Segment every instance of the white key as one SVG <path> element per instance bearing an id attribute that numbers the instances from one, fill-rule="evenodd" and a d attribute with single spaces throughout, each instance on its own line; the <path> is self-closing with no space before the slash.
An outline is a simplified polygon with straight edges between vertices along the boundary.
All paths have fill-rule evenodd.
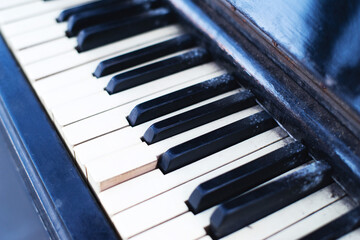
<path id="1" fill-rule="evenodd" d="M 37 16 L 41 14 L 47 13 L 54 10 L 65 9 L 72 6 L 77 5 L 81 3 L 88 2 L 89 0 L 61 0 L 57 1 L 50 1 L 46 2 L 42 1 L 37 1 L 22 5 L 2 11 L 0 15 L 0 24 L 8 23 L 16 21 L 34 16 Z"/>
<path id="2" fill-rule="evenodd" d="M 109 215 L 111 216 L 130 207 L 177 186 L 219 167 L 228 164 L 222 159 L 228 159 L 229 161 L 233 161 L 272 143 L 278 141 L 287 136 L 285 132 L 279 128 L 274 129 L 258 135 L 226 149 L 216 153 L 170 173 L 165 175 L 163 175 L 161 171 L 157 169 L 104 191 L 98 195 L 102 204 Z M 140 189 L 137 191 L 132 191 L 135 189 Z"/>
<path id="3" fill-rule="evenodd" d="M 185 201 L 189 199 L 191 193 L 199 184 L 229 171 L 254 160 L 279 148 L 287 144 L 291 140 L 287 139 L 270 145 L 240 159 L 197 178 L 146 201 L 113 216 L 112 220 L 117 230 L 123 239 L 129 238 L 141 232 L 151 228 L 166 221 L 189 211 L 185 203 Z"/>
<path id="4" fill-rule="evenodd" d="M 341 240 L 356 240 L 360 239 L 360 228 L 357 229 L 345 235 L 338 239 Z"/>
<path id="5" fill-rule="evenodd" d="M 106 135 L 102 138 L 97 138 L 92 140 L 88 142 L 75 147 L 74 152 L 76 160 L 78 164 L 81 168 L 87 177 L 85 165 L 87 165 L 91 160 L 96 159 L 103 155 L 112 153 L 116 150 L 121 150 L 126 148 L 132 145 L 140 144 L 142 143 L 141 139 L 136 136 L 132 135 L 132 128 L 126 128 L 121 131 L 117 131 Z M 106 142 L 106 144 L 102 143 Z M 120 145 L 121 147 L 117 146 Z"/>
<path id="6" fill-rule="evenodd" d="M 15 53 L 18 60 L 21 64 L 23 66 L 42 60 L 70 51 L 72 51 L 76 45 L 76 39 L 74 38 L 68 39 L 70 38 L 63 37 L 50 42 L 24 49 L 24 50 L 16 52 Z"/>
<path id="7" fill-rule="evenodd" d="M 101 114 L 96 115 L 63 127 L 62 131 L 66 142 L 70 146 L 74 146 L 78 144 L 107 133 L 120 129 L 129 125 L 126 119 L 130 112 L 136 105 L 141 103 L 152 99 L 184 88 L 198 83 L 212 78 L 220 75 L 224 73 L 223 71 L 217 71 L 217 72 L 192 80 L 188 81 L 176 86 L 167 89 L 157 93 L 124 105 L 123 106 L 112 109 Z M 87 151 L 92 149 L 88 149 Z"/>
<path id="8" fill-rule="evenodd" d="M 43 28 L 28 32 L 8 38 L 8 41 L 13 51 L 21 50 L 44 43 L 61 38 L 65 36 L 66 24 L 64 23 L 60 23 L 60 24 L 48 26 Z"/>
<path id="9" fill-rule="evenodd" d="M 165 36 L 177 35 L 182 32 L 181 28 L 177 25 L 173 25 L 161 28 L 141 34 L 113 43 L 88 51 L 84 52 L 80 54 L 75 50 L 41 61 L 25 66 L 24 70 L 28 78 L 33 81 L 46 77 L 89 62 L 103 57 L 108 56 L 116 52 L 131 50 L 140 46 L 151 40 Z"/>
<path id="10" fill-rule="evenodd" d="M 116 153 L 117 154 L 111 154 L 104 156 L 101 160 L 101 164 L 98 164 L 98 162 L 90 162 L 87 166 L 87 173 L 89 182 L 95 191 L 98 192 L 105 190 L 115 185 L 125 181 L 132 178 L 136 177 L 145 172 L 148 172 L 155 169 L 157 163 L 157 159 L 155 155 L 149 150 L 146 143 L 140 143 L 140 144 L 130 147 L 125 150 L 121 151 L 121 154 Z M 121 155 L 121 159 L 117 157 Z"/>
<path id="11" fill-rule="evenodd" d="M 85 164 L 89 178 L 91 175 L 102 176 L 95 179 L 101 181 L 96 183 L 96 190 L 100 192 L 119 183 L 114 179 L 118 179 L 122 182 L 129 179 L 121 176 L 124 175 L 122 168 L 118 170 L 112 166 L 114 166 L 114 162 L 120 159 L 124 159 L 124 161 L 133 162 L 133 158 L 136 158 L 136 155 L 139 154 L 148 156 L 148 159 L 155 159 L 156 162 L 158 156 L 168 149 L 179 144 L 204 134 L 210 131 L 251 115 L 260 110 L 261 109 L 248 109 L 212 122 L 177 135 L 160 142 L 161 146 L 160 148 L 154 144 L 149 146 L 144 143 L 146 147 L 139 148 L 131 154 L 131 151 L 125 150 L 116 151 L 108 155 L 104 155 Z M 136 163 L 136 171 L 138 175 L 145 173 L 145 170 L 152 170 L 156 168 L 156 163 L 151 165 L 154 167 L 151 169 L 148 167 L 149 161 L 147 160 L 143 162 Z M 134 169 L 125 168 L 130 172 Z M 140 167 L 140 163 L 146 164 Z M 124 146 L 119 146 L 123 149 L 126 147 Z M 125 154 L 128 160 L 124 158 Z M 91 171 L 88 169 L 91 165 Z M 125 144 L 129 144 L 127 140 Z M 143 172 L 139 171 L 142 169 L 144 170 Z M 108 182 L 111 182 L 111 186 Z M 103 185 L 107 187 L 101 187 Z M 100 188 L 97 187 L 99 184 Z"/>
<path id="12" fill-rule="evenodd" d="M 62 105 L 53 109 L 52 112 L 56 123 L 60 126 L 64 126 L 100 113 L 136 100 L 174 86 L 181 84 L 184 80 L 187 81 L 203 76 L 204 74 L 201 69 L 210 65 L 202 65 L 187 70 L 164 77 L 156 80 L 121 92 L 116 94 L 110 95 L 105 91 L 77 100 L 71 103 Z"/>
<path id="13" fill-rule="evenodd" d="M 235 232 L 223 238 L 224 240 L 247 239 L 264 239 L 286 228 L 312 214 L 320 209 L 329 205 L 343 197 L 345 194 L 343 190 L 336 184 L 331 184 L 333 185 L 328 186 L 282 209 L 249 225 L 249 226 Z"/>
<path id="14" fill-rule="evenodd" d="M 7 9 L 7 8 L 16 7 L 18 5 L 24 4 L 36 1 L 40 1 L 38 0 L 10 0 L 12 1 L 6 0 L 4 0 L 0 2 L 0 10 Z"/>
<path id="15" fill-rule="evenodd" d="M 324 208 L 302 220 L 296 223 L 282 231 L 272 236 L 267 239 L 293 239 L 301 237 L 306 235 L 321 227 L 344 214 L 350 211 L 354 206 L 349 197 L 345 197 Z"/>
<path id="16" fill-rule="evenodd" d="M 11 37 L 28 32 L 52 25 L 56 25 L 57 24 L 55 19 L 59 15 L 61 11 L 60 10 L 56 10 L 47 13 L 32 17 L 22 20 L 7 24 L 3 25 L 1 28 L 2 32 L 7 38 Z"/>
<path id="17" fill-rule="evenodd" d="M 186 239 L 196 239 L 205 236 L 206 233 L 204 229 L 199 225 L 191 212 L 187 212 L 189 213 L 184 214 L 157 227 L 136 236 L 130 239 L 137 240 L 141 240 L 162 239 L 166 240 L 169 239 L 177 239 L 181 240 Z"/>
<path id="18" fill-rule="evenodd" d="M 211 240 L 213 239 L 209 236 L 205 236 L 198 239 L 199 240 Z"/>

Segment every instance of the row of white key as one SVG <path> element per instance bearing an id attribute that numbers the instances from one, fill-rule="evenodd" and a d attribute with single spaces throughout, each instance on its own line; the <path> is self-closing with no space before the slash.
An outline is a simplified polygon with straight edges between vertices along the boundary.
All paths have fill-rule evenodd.
<path id="1" fill-rule="evenodd" d="M 208 72 L 183 82 L 176 83 L 135 99 L 126 100 L 122 104 L 114 105 L 106 100 L 104 106 L 95 111 L 80 114 L 75 117 L 68 117 L 74 110 L 56 110 L 72 107 L 72 100 L 78 100 L 71 88 L 87 88 L 79 98 L 79 102 L 97 102 L 96 92 L 101 91 L 109 78 L 94 79 L 90 75 L 99 61 L 150 44 L 145 42 L 123 50 L 116 48 L 118 43 L 111 44 L 112 50 L 108 46 L 102 47 L 105 51 L 91 51 L 84 57 L 75 57 L 75 39 L 68 39 L 63 36 L 64 24 L 57 25 L 53 22 L 43 21 L 57 16 L 62 8 L 86 1 L 61 1 L 45 8 L 51 11 L 47 13 L 39 6 L 46 6 L 38 2 L 32 6 L 20 7 L 23 12 L 16 18 L 12 18 L 5 14 L 0 20 L 7 24 L 2 27 L 3 32 L 11 37 L 16 56 L 25 67 L 25 71 L 34 82 L 33 85 L 39 95 L 48 107 L 50 113 L 55 112 L 54 117 L 60 130 L 65 138 L 69 148 L 75 155 L 85 174 L 88 167 L 91 176 L 90 181 L 95 186 L 103 181 L 94 178 L 106 179 L 105 189 L 111 185 L 112 178 L 105 174 L 114 170 L 119 177 L 115 167 L 120 154 L 130 150 L 122 150 L 129 144 L 136 152 L 143 148 L 141 155 L 150 148 L 140 141 L 141 133 L 153 122 L 175 114 L 173 113 L 135 128 L 135 136 L 125 119 L 130 110 L 139 103 L 185 87 L 221 74 L 222 70 L 212 63 L 191 70 L 189 75 L 207 67 Z M 169 174 L 165 175 L 158 170 L 149 171 L 156 167 L 156 156 L 172 144 L 162 142 L 149 160 L 141 163 L 149 172 L 98 194 L 103 205 L 123 238 L 140 239 L 209 239 L 204 228 L 209 225 L 209 220 L 214 208 L 196 215 L 189 212 L 185 203 L 191 192 L 199 183 L 232 169 L 280 147 L 291 141 L 279 127 L 266 132 Z M 347 212 L 352 206 L 341 190 L 335 190 L 340 194 L 332 195 L 337 185 L 327 187 L 229 236 L 224 239 L 261 239 L 270 237 L 274 239 L 287 239 L 298 236 L 299 228 L 304 234 L 324 224 L 329 218 L 324 218 L 330 214 L 335 217 Z M 177 26 L 171 27 L 169 33 L 164 34 L 163 39 L 155 37 L 154 42 L 168 38 L 180 33 Z M 25 10 L 35 6 L 39 7 L 38 13 L 45 13 L 38 16 L 34 14 L 25 14 Z M 261 110 L 256 108 L 243 111 L 240 118 Z M 51 67 L 70 57 L 75 60 L 60 66 Z M 47 30 L 50 34 L 39 39 L 34 38 L 37 34 Z M 106 151 L 96 151 L 95 146 L 109 147 Z M 179 113 L 206 103 L 204 102 L 176 112 Z M 121 140 L 125 136 L 130 137 L 129 143 L 124 142 L 122 146 Z M 190 131 L 182 135 L 195 136 Z M 84 105 L 80 104 L 73 109 L 81 109 Z M 7 7 L 0 2 L 0 10 Z M 120 140 L 119 146 L 110 145 Z M 134 178 L 138 173 L 129 171 Z M 21 41 L 27 36 L 31 41 Z M 184 140 L 174 140 L 173 145 Z M 99 124 L 101 120 L 109 121 L 104 124 Z M 120 167 L 129 170 L 129 165 Z M 69 79 L 75 72 L 75 79 Z M 41 73 L 41 68 L 48 69 Z M 22 0 L 31 3 L 36 1 Z M 180 72 L 178 79 L 183 77 Z M 99 163 L 105 161 L 105 166 Z M 10 13 L 15 10 L 7 9 Z M 60 97 L 64 93 L 69 95 Z M 144 33 L 150 36 L 153 33 Z M 157 35 L 160 30 L 155 30 Z M 133 38 L 129 42 L 134 43 Z"/>

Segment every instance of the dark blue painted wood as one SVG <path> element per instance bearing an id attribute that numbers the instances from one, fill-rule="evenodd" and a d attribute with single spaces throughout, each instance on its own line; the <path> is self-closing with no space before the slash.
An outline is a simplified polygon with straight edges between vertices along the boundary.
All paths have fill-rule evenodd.
<path id="1" fill-rule="evenodd" d="M 64 146 L 30 87 L 6 46 L 2 38 L 0 38 L 0 92 L 2 108 L 1 116 L 17 151 L 20 156 L 21 163 L 30 177 L 29 181 L 33 184 L 37 197 L 37 207 L 42 207 L 45 212 L 43 219 L 48 222 L 49 231 L 53 231 L 53 236 L 57 236 L 63 239 L 117 239 L 118 237 L 77 170 L 71 157 Z"/>
<path id="2" fill-rule="evenodd" d="M 360 84 L 359 80 L 360 70 L 360 1 L 356 0 L 340 1 L 333 0 L 323 1 L 314 0 L 296 1 L 279 0 L 271 1 L 261 0 L 249 1 L 227 0 L 244 15 L 265 35 L 271 39 L 272 43 L 278 50 L 283 51 L 300 66 L 311 74 L 311 79 L 318 87 L 318 91 L 325 95 L 331 96 L 345 112 L 351 112 L 349 116 L 356 115 L 360 119 Z M 332 111 L 338 111 L 334 107 L 323 102 L 322 104 Z M 312 91 L 310 86 L 306 86 L 308 91 Z M 360 129 L 355 130 L 360 137 Z M 301 83 L 305 86 L 309 83 Z"/>
<path id="3" fill-rule="evenodd" d="M 199 0 L 168 0 L 173 8 L 182 16 L 191 27 L 195 27 L 196 31 L 206 42 L 213 54 L 217 55 L 224 59 L 227 67 L 235 69 L 243 79 L 242 83 L 249 87 L 256 97 L 279 122 L 283 124 L 292 135 L 304 142 L 312 154 L 319 158 L 324 158 L 332 165 L 335 177 L 357 201 L 360 201 L 360 158 L 360 143 L 358 138 L 351 132 L 333 115 L 313 98 L 315 94 L 311 95 L 299 86 L 295 80 L 290 77 L 288 72 L 286 72 L 276 64 L 256 46 L 240 33 L 236 23 L 232 19 L 233 15 L 227 12 L 217 12 L 218 9 L 206 6 L 218 0 L 204 2 Z"/>

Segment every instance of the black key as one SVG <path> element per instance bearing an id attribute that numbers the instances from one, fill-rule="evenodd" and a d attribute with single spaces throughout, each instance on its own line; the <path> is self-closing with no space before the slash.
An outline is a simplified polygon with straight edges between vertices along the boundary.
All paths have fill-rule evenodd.
<path id="1" fill-rule="evenodd" d="M 210 61 L 211 57 L 204 48 L 197 48 L 186 53 L 176 56 L 160 61 L 129 71 L 120 74 L 113 77 L 108 84 L 105 89 L 109 94 L 113 94 L 160 78 L 182 71 L 195 66 L 203 64 Z"/>
<path id="2" fill-rule="evenodd" d="M 137 14 L 139 14 L 149 10 L 154 7 L 159 5 L 158 1 L 154 0 L 138 0 L 136 1 L 132 1 L 118 2 L 104 7 L 82 12 L 80 13 L 74 14 L 69 18 L 67 27 L 66 36 L 71 37 L 76 36 L 80 31 L 88 27 L 104 23 L 115 20 L 121 21 L 126 19 Z"/>
<path id="3" fill-rule="evenodd" d="M 104 45 L 127 38 L 160 27 L 171 24 L 175 21 L 175 15 L 165 8 L 158 8 L 160 9 L 153 10 L 134 16 L 130 17 L 125 20 L 118 21 L 118 20 L 113 21 L 97 25 L 83 29 L 78 35 L 77 40 L 78 46 L 75 48 L 80 52 L 81 52 L 95 48 Z"/>
<path id="4" fill-rule="evenodd" d="M 324 240 L 337 239 L 343 236 L 360 227 L 360 207 L 357 207 L 346 214 L 340 217 L 320 228 L 300 239 L 303 240 Z"/>
<path id="5" fill-rule="evenodd" d="M 171 148 L 161 155 L 158 163 L 159 167 L 164 174 L 168 173 L 193 162 L 231 146 L 270 129 L 276 126 L 276 122 L 265 112 L 263 111 L 228 125 L 205 134 Z"/>
<path id="6" fill-rule="evenodd" d="M 187 34 L 147 47 L 116 57 L 100 62 L 95 71 L 93 75 L 98 78 L 104 76 L 108 75 L 145 62 L 168 55 L 169 54 L 189 48 L 195 46 L 195 40 L 188 34 Z"/>
<path id="7" fill-rule="evenodd" d="M 146 131 L 143 137 L 146 143 L 151 144 L 162 140 L 188 130 L 207 123 L 231 114 L 250 107 L 256 104 L 254 97 L 249 91 L 244 91 L 208 104 L 164 120 L 153 124 Z"/>
<path id="8" fill-rule="evenodd" d="M 131 126 L 135 126 L 145 122 L 156 118 L 169 113 L 210 98 L 228 91 L 238 88 L 239 86 L 233 76 L 228 74 L 225 74 L 220 76 L 197 84 L 168 94 L 148 101 L 140 104 L 134 107 L 131 112 L 127 118 Z"/>
<path id="9" fill-rule="evenodd" d="M 280 179 L 266 185 L 222 204 L 215 210 L 210 219 L 210 233 L 216 238 L 220 238 L 244 227 L 280 209 L 316 191 L 325 186 L 331 182 L 330 171 L 330 166 L 324 162 L 315 162 L 302 169 Z"/>
<path id="10" fill-rule="evenodd" d="M 241 194 L 269 180 L 306 162 L 309 158 L 303 145 L 298 142 L 294 142 L 242 166 L 212 179 L 201 184 L 193 191 L 188 201 L 188 205 L 192 212 L 197 213 L 212 207 L 231 198 Z"/>
<path id="11" fill-rule="evenodd" d="M 118 0 L 99 0 L 101 1 L 97 1 L 90 3 L 84 4 L 74 7 L 67 9 L 61 12 L 59 16 L 56 18 L 57 22 L 62 22 L 67 21 L 70 17 L 71 15 L 75 14 L 89 10 L 100 8 L 102 7 L 111 5 L 118 2 Z"/>

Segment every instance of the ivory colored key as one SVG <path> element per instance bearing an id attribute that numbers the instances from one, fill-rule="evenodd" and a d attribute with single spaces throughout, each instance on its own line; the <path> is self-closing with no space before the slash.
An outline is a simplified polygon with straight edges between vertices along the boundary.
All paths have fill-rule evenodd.
<path id="1" fill-rule="evenodd" d="M 341 240 L 358 240 L 360 237 L 360 228 L 357 229 L 345 235 L 338 239 Z"/>
<path id="2" fill-rule="evenodd" d="M 76 40 L 74 39 L 70 39 L 63 37 L 52 41 L 35 46 L 28 48 L 15 52 L 15 54 L 19 62 L 24 66 L 39 61 L 44 60 L 51 57 L 68 52 L 73 50 L 75 45 L 76 45 Z"/>
<path id="3" fill-rule="evenodd" d="M 8 8 L 14 7 L 18 5 L 24 4 L 35 1 L 40 1 L 38 0 L 13 0 L 11 1 L 5 0 L 0 2 L 0 10 L 2 10 Z"/>
<path id="4" fill-rule="evenodd" d="M 337 218 L 353 209 L 354 204 L 349 197 L 345 197 L 320 210 L 304 219 L 300 221 L 272 236 L 267 239 L 273 240 L 278 239 L 293 239 L 302 237 L 328 223 L 334 219 Z"/>
<path id="5" fill-rule="evenodd" d="M 142 143 L 141 139 L 136 136 L 132 134 L 131 128 L 125 128 L 121 131 L 116 131 L 103 136 L 103 137 L 94 139 L 85 143 L 75 147 L 74 150 L 75 157 L 78 164 L 83 171 L 86 177 L 87 175 L 85 165 L 92 160 L 99 158 L 101 156 L 115 152 L 117 150 L 119 151 L 133 145 L 137 145 Z"/>
<path id="6" fill-rule="evenodd" d="M 356 229 L 360 226 L 360 208 L 356 207 L 349 212 L 336 219 L 320 228 L 312 232 L 301 239 L 302 240 L 317 240 L 336 239 Z"/>
<path id="7" fill-rule="evenodd" d="M 147 239 L 177 239 L 181 240 L 186 239 L 196 239 L 202 237 L 206 235 L 204 228 L 200 225 L 199 225 L 191 212 L 187 212 L 189 213 L 184 214 L 157 227 L 136 236 L 130 239 L 136 240 Z"/>
<path id="8" fill-rule="evenodd" d="M 144 202 L 137 205 L 117 214 L 112 217 L 112 220 L 122 238 L 125 239 L 129 238 L 141 232 L 189 211 L 188 207 L 186 206 L 185 202 L 189 197 L 194 188 L 200 183 L 240 166 L 279 148 L 285 145 L 290 139 L 286 139 L 272 144 L 253 153 L 208 173 L 192 180 L 168 191 Z"/>
<path id="9" fill-rule="evenodd" d="M 112 154 L 111 159 L 106 155 L 92 161 L 90 161 L 86 167 L 88 176 L 94 178 L 94 180 L 99 180 L 102 182 L 94 182 L 96 186 L 96 190 L 100 192 L 106 189 L 101 186 L 103 185 L 109 187 L 108 181 L 112 183 L 112 185 L 118 184 L 115 179 L 116 179 L 115 174 L 121 176 L 123 173 L 122 169 L 117 170 L 112 167 L 113 159 L 122 159 L 124 154 L 123 151 L 117 151 Z M 209 129 L 217 129 L 220 125 L 220 127 L 240 118 L 246 117 L 248 114 L 252 114 L 252 111 L 244 111 L 234 114 L 224 118 L 205 125 L 201 127 L 193 129 L 183 134 L 180 134 L 174 137 L 172 142 L 164 143 L 166 141 L 163 141 L 163 148 L 168 148 L 172 146 L 188 140 L 205 133 L 209 131 Z M 161 154 L 163 150 L 158 148 L 153 148 L 144 144 L 147 146 L 142 149 L 136 151 L 143 151 L 142 155 L 143 154 L 148 154 L 157 161 L 157 156 Z M 145 166 L 136 165 L 136 169 L 139 174 L 146 173 L 144 172 L 140 172 L 140 169 L 149 170 L 149 168 Z M 128 161 L 132 161 L 131 152 L 127 155 L 128 157 Z M 99 175 L 104 176 L 101 178 L 96 178 L 91 176 L 95 176 Z M 123 182 L 125 178 L 117 178 L 122 180 Z M 147 165 L 148 161 L 146 161 L 143 163 Z M 153 168 L 152 170 L 156 167 L 156 163 Z M 93 166 L 90 168 L 87 166 Z M 106 174 L 107 171 L 110 174 Z"/>
<path id="10" fill-rule="evenodd" d="M 89 62 L 112 54 L 120 51 L 124 51 L 144 44 L 149 40 L 149 38 L 155 37 L 157 38 L 165 35 L 169 36 L 172 34 L 176 35 L 182 32 L 181 28 L 177 25 L 172 25 L 165 27 L 161 28 L 151 31 L 129 38 L 104 46 L 95 49 L 91 51 L 85 52 L 80 54 L 74 49 L 73 51 L 50 58 L 46 59 L 47 60 L 37 62 L 24 67 L 24 70 L 28 78 L 33 81 L 58 73 L 66 70 Z"/>
<path id="11" fill-rule="evenodd" d="M 187 79 L 193 79 L 201 76 L 204 74 L 198 71 L 203 65 L 174 74 L 168 76 L 124 91 L 119 94 L 110 95 L 105 91 L 91 95 L 85 98 L 79 99 L 71 103 L 62 105 L 53 109 L 54 118 L 59 126 L 64 126 L 69 124 L 86 118 L 94 115 L 122 105 L 150 95 L 163 90 L 180 84 Z"/>
<path id="12" fill-rule="evenodd" d="M 50 12 L 35 16 L 24 19 L 1 26 L 2 33 L 8 38 L 21 34 L 32 31 L 49 26 L 56 25 L 55 19 L 58 15 L 60 11 L 59 10 L 55 10 Z"/>
<path id="13" fill-rule="evenodd" d="M 288 206 L 278 211 L 231 234 L 221 239 L 227 240 L 244 239 L 264 239 L 286 228 L 310 215 L 319 210 L 342 198 L 345 194 L 344 191 L 336 184 L 334 183 Z"/>
<path id="14" fill-rule="evenodd" d="M 230 154 L 229 157 L 225 157 L 231 162 L 248 154 L 272 143 L 278 141 L 287 136 L 287 134 L 279 128 L 274 129 L 266 132 L 219 152 L 205 158 L 171 173 L 166 175 L 162 174 L 160 170 L 157 169 L 109 189 L 99 194 L 98 195 L 104 207 L 109 215 L 111 216 L 117 213 L 159 194 L 184 183 L 214 169 L 227 164 L 223 159 L 225 155 Z M 140 191 L 132 191 L 137 188 Z M 128 196 L 125 198 L 120 196 Z M 149 182 L 151 178 L 151 183 Z"/>
<path id="15" fill-rule="evenodd" d="M 61 24 L 59 25 L 53 25 L 49 26 L 29 32 L 26 32 L 22 34 L 11 37 L 8 40 L 13 51 L 14 50 L 20 50 L 24 49 L 44 43 L 54 40 L 58 39 L 65 36 L 64 33 L 66 26 L 67 25 Z"/>
<path id="16" fill-rule="evenodd" d="M 99 192 L 104 190 L 129 179 L 136 177 L 155 168 L 157 163 L 157 159 L 155 155 L 148 149 L 146 143 L 140 143 L 140 144 L 130 147 L 125 150 L 121 151 L 121 158 L 117 157 L 120 155 L 118 153 L 114 154 L 110 154 L 105 156 L 101 158 L 101 165 L 96 162 L 90 162 L 87 166 L 88 180 L 91 185 L 96 192 Z"/>
<path id="17" fill-rule="evenodd" d="M 16 7 L 8 9 L 0 13 L 0 24 L 8 23 L 38 15 L 52 11 L 66 8 L 70 6 L 72 6 L 85 2 L 90 1 L 88 0 L 59 0 L 57 1 L 48 1 L 46 2 L 42 1 L 38 1 L 32 2 L 28 4 L 20 5 Z"/>

